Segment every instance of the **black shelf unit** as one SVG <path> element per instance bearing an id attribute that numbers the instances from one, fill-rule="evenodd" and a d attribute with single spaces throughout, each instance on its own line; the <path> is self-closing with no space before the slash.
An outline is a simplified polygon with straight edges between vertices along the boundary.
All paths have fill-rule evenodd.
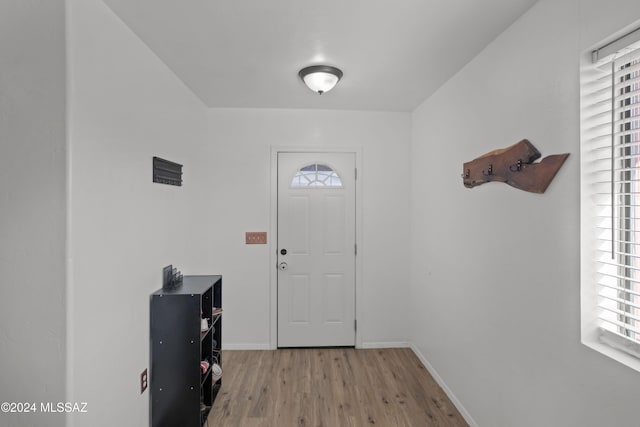
<path id="1" fill-rule="evenodd" d="M 222 277 L 214 275 L 206 276 L 184 276 L 182 285 L 173 289 L 161 289 L 150 295 L 150 418 L 152 427 L 200 427 L 204 424 L 222 384 L 222 378 L 213 382 L 212 368 L 213 362 L 222 366 L 221 338 L 222 330 L 222 315 L 221 310 L 216 315 L 213 310 L 222 308 L 221 293 Z M 199 363 L 204 360 L 209 361 L 209 368 L 203 374 Z M 207 331 L 201 331 L 202 319 L 209 319 Z"/>

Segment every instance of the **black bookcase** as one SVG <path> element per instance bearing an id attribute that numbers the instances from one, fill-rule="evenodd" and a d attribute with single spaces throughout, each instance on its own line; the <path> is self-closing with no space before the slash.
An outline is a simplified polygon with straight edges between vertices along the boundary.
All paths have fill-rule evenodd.
<path id="1" fill-rule="evenodd" d="M 216 362 L 222 367 L 221 340 L 222 327 L 221 300 L 222 276 L 185 276 L 182 285 L 174 289 L 161 289 L 151 294 L 150 309 L 150 418 L 152 427 L 199 427 L 204 424 L 222 383 L 222 378 L 215 380 L 211 365 Z M 202 373 L 201 362 L 206 360 L 210 365 L 206 372 Z M 208 319 L 207 329 L 203 330 L 202 319 Z"/>

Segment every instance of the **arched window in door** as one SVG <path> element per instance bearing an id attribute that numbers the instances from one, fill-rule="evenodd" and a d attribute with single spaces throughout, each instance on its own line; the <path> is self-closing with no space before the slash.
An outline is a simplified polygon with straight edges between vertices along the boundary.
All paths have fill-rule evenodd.
<path id="1" fill-rule="evenodd" d="M 341 179 L 337 172 L 327 165 L 316 163 L 300 168 L 294 176 L 291 182 L 291 188 L 298 188 L 315 187 L 318 188 L 342 188 L 343 186 Z"/>

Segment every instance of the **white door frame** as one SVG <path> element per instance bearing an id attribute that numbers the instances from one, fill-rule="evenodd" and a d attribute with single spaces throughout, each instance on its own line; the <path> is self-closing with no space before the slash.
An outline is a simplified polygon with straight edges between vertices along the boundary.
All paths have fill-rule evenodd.
<path id="1" fill-rule="evenodd" d="M 356 147 L 308 147 L 286 146 L 271 146 L 270 213 L 269 247 L 270 277 L 270 349 L 277 349 L 277 251 L 277 208 L 278 182 L 277 178 L 278 168 L 278 153 L 355 153 L 355 166 L 358 172 L 355 183 L 356 193 L 355 197 L 356 209 L 355 219 L 356 241 L 358 252 L 355 258 L 355 318 L 358 326 L 355 335 L 355 348 L 362 348 L 362 340 L 361 303 L 363 295 L 362 286 L 362 260 L 363 256 L 362 233 L 362 220 L 363 216 L 362 201 L 362 177 L 364 176 L 362 168 L 362 148 Z"/>

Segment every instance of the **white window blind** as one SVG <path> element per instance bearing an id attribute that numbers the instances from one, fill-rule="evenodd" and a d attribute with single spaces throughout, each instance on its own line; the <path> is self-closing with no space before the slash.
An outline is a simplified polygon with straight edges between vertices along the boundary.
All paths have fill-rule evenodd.
<path id="1" fill-rule="evenodd" d="M 583 139 L 582 144 L 583 188 L 590 196 L 591 209 L 587 212 L 583 209 L 583 227 L 587 223 L 593 267 L 592 274 L 587 278 L 594 286 L 598 333 L 601 342 L 640 358 L 640 46 L 638 42 L 620 45 L 620 38 L 617 51 L 610 53 L 610 45 L 593 53 L 594 65 L 583 70 L 582 82 L 583 98 Z"/>

